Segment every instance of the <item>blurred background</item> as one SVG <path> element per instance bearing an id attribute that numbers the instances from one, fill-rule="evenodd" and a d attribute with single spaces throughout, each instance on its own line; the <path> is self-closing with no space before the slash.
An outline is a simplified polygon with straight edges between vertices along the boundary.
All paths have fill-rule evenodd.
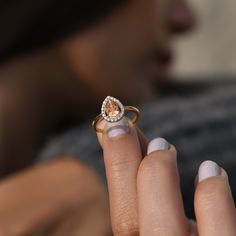
<path id="1" fill-rule="evenodd" d="M 191 0 L 189 1 L 195 12 L 198 22 L 193 32 L 187 36 L 176 41 L 176 47 L 177 53 L 176 58 L 176 62 L 172 73 L 183 79 L 192 75 L 199 75 L 211 78 L 218 78 L 223 75 L 235 75 L 236 69 L 236 28 L 234 24 L 236 8 L 236 2 L 233 0 L 227 0 L 223 1 L 219 0 Z"/>
<path id="2" fill-rule="evenodd" d="M 107 94 L 116 97 L 124 104 L 136 106 L 141 110 L 141 118 L 138 125 L 149 140 L 158 136 L 163 137 L 175 145 L 178 151 L 178 161 L 181 179 L 181 185 L 187 217 L 195 218 L 193 206 L 194 180 L 200 163 L 207 159 L 215 161 L 228 171 L 234 199 L 236 196 L 236 144 L 236 31 L 235 22 L 236 0 L 135 0 L 131 1 L 109 0 L 92 1 L 72 0 L 45 0 L 37 1 L 25 0 L 19 1 L 13 0 L 0 3 L 0 204 L 0 235 L 41 235 L 58 236 L 71 235 L 94 236 L 106 236 L 111 234 L 106 175 L 102 151 L 91 123 L 94 117 L 100 113 L 100 107 Z"/>

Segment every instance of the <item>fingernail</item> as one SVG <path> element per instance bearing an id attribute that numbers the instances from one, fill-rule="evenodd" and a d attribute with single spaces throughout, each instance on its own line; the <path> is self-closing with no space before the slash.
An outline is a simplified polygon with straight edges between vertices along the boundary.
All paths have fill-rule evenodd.
<path id="1" fill-rule="evenodd" d="M 157 139 L 153 139 L 148 145 L 147 152 L 148 155 L 153 152 L 155 151 L 168 150 L 170 145 L 169 144 L 165 139 L 161 138 L 155 138 Z"/>
<path id="2" fill-rule="evenodd" d="M 200 182 L 210 177 L 212 177 L 220 175 L 220 168 L 217 163 L 216 163 L 212 161 L 208 160 L 201 163 L 201 164 L 198 171 L 198 182 Z"/>
<path id="3" fill-rule="evenodd" d="M 106 128 L 106 132 L 109 138 L 112 138 L 119 137 L 119 136 L 127 134 L 129 131 L 129 126 L 128 119 L 124 117 L 120 121 L 112 123 L 108 122 L 107 121 Z"/>

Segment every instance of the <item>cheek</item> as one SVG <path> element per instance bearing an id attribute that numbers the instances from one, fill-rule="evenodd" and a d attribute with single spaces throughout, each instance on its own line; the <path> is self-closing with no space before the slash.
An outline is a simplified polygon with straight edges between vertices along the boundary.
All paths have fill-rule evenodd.
<path id="1" fill-rule="evenodd" d="M 97 48 L 94 44 L 88 40 L 86 40 L 80 37 L 77 37 L 63 44 L 62 51 L 64 55 L 66 62 L 68 66 L 72 71 L 73 74 L 81 80 L 89 81 L 94 79 L 94 75 L 99 75 L 100 66 L 97 59 L 99 56 L 99 52 Z"/>
<path id="2" fill-rule="evenodd" d="M 136 104 L 148 101 L 154 96 L 152 90 L 150 82 L 144 72 L 143 65 L 136 63 L 138 56 L 136 56 L 139 48 L 131 44 L 129 48 L 124 47 L 125 39 L 122 43 L 117 41 L 115 45 L 111 43 L 97 43 L 100 41 L 93 42 L 89 40 L 81 40 L 81 37 L 79 40 L 64 47 L 63 52 L 66 62 L 72 74 L 74 74 L 76 79 L 83 81 L 87 88 L 89 88 L 89 92 L 102 99 L 108 95 L 112 95 L 121 99 L 131 104 Z"/>
<path id="3" fill-rule="evenodd" d="M 115 14 L 103 24 L 84 35 L 80 35 L 66 42 L 62 48 L 68 65 L 72 72 L 78 79 L 82 80 L 94 91 L 105 96 L 108 94 L 119 96 L 120 93 L 130 96 L 137 94 L 134 96 L 142 96 L 139 94 L 146 94 L 145 97 L 150 91 L 150 82 L 146 70 L 147 62 L 150 58 L 150 54 L 158 48 L 163 40 L 163 31 L 161 25 L 160 15 L 156 14 L 159 10 L 158 5 L 162 2 L 151 0 L 136 0 L 125 9 Z"/>

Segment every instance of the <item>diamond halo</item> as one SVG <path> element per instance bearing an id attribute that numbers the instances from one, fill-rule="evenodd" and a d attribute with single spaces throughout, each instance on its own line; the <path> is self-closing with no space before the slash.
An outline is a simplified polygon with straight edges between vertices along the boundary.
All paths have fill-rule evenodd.
<path id="1" fill-rule="evenodd" d="M 116 122 L 122 119 L 124 115 L 125 109 L 122 103 L 117 99 L 111 96 L 107 96 L 103 102 L 101 110 L 101 114 L 103 118 L 107 121 L 112 123 L 115 122 Z"/>

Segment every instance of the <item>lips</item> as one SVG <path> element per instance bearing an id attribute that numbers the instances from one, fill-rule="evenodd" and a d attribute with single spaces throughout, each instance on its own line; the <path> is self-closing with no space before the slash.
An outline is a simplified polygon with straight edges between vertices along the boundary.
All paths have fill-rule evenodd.
<path id="1" fill-rule="evenodd" d="M 153 80 L 160 80 L 162 81 L 167 79 L 168 77 L 169 68 L 173 59 L 173 55 L 171 50 L 167 50 L 169 51 L 162 51 L 156 52 L 153 56 L 151 60 L 151 64 L 150 68 L 151 72 L 151 76 Z"/>
<path id="2" fill-rule="evenodd" d="M 169 65 L 171 63 L 172 59 L 173 56 L 171 51 L 169 49 L 168 51 L 162 52 L 161 52 L 154 57 L 154 60 L 157 61 L 155 62 L 160 64 L 163 65 Z"/>

